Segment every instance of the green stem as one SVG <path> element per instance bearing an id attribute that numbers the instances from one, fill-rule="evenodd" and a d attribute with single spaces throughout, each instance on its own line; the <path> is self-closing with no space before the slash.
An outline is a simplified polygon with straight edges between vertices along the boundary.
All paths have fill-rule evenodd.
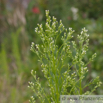
<path id="1" fill-rule="evenodd" d="M 82 95 L 82 80 L 80 78 L 80 95 Z"/>

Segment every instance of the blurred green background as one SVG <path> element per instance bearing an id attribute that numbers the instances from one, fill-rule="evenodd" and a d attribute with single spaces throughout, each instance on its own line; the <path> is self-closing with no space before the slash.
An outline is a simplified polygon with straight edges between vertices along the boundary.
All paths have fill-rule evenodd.
<path id="1" fill-rule="evenodd" d="M 36 26 L 37 28 L 37 23 L 41 23 L 44 24 L 45 22 L 45 10 L 50 10 L 50 14 L 51 16 L 55 16 L 58 20 L 62 20 L 65 27 L 72 27 L 75 31 L 74 35 L 76 36 L 81 30 L 81 28 L 86 27 L 87 30 L 88 28 L 88 32 L 90 35 L 90 41 L 89 50 L 85 59 L 85 61 L 88 61 L 88 59 L 92 54 L 96 52 L 97 56 L 93 62 L 88 65 L 89 70 L 89 74 L 87 76 L 87 81 L 89 81 L 99 75 L 102 82 L 103 82 L 103 0 L 0 0 L 0 103 L 29 103 L 29 99 L 31 95 L 34 95 L 32 91 L 27 87 L 28 85 L 28 81 L 33 81 L 33 79 L 30 73 L 32 69 L 37 71 L 37 75 L 41 77 L 42 84 L 46 87 L 46 82 L 44 77 L 43 79 L 43 74 L 42 74 L 40 65 L 37 60 L 38 59 L 36 55 L 30 51 L 30 46 L 32 41 L 37 43 L 41 42 L 39 38 L 35 33 L 34 30 Z M 94 94 L 102 95 L 103 93 L 103 84 Z"/>

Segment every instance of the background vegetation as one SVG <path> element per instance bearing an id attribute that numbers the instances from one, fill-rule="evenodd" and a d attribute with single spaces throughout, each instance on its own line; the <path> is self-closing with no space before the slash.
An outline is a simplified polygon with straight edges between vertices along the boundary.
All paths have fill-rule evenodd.
<path id="1" fill-rule="evenodd" d="M 46 87 L 46 82 L 41 71 L 39 70 L 41 69 L 40 65 L 37 60 L 37 56 L 30 51 L 31 42 L 41 43 L 40 39 L 38 37 L 34 32 L 34 28 L 37 27 L 37 23 L 44 24 L 45 22 L 45 10 L 49 10 L 51 16 L 55 16 L 58 20 L 62 20 L 66 28 L 71 27 L 75 30 L 75 34 L 73 35 L 77 35 L 81 30 L 81 28 L 86 27 L 89 31 L 90 37 L 90 41 L 89 50 L 87 54 L 87 58 L 85 58 L 85 62 L 93 53 L 97 52 L 97 56 L 93 63 L 88 65 L 89 70 L 89 74 L 87 77 L 87 81 L 89 81 L 99 75 L 102 82 L 103 82 L 103 12 L 102 14 L 103 8 L 103 0 L 0 0 L 0 103 L 29 103 L 29 99 L 31 95 L 34 95 L 31 90 L 30 91 L 27 87 L 28 85 L 28 81 L 32 81 L 33 79 L 30 73 L 32 69 L 37 71 L 37 75 L 41 77 L 41 81 Z M 102 86 L 93 94 L 103 94 L 103 86 Z M 61 44 L 61 43 L 58 39 L 58 43 Z"/>

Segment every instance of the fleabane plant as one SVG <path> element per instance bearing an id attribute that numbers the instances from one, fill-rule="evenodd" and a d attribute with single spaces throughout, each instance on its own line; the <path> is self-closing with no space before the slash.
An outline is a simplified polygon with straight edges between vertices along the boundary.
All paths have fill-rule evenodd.
<path id="1" fill-rule="evenodd" d="M 29 86 L 34 92 L 39 99 L 40 101 L 38 102 L 43 103 L 60 103 L 60 95 L 88 95 L 95 91 L 102 83 L 100 82 L 99 77 L 97 77 L 93 80 L 86 84 L 82 83 L 85 79 L 85 77 L 89 70 L 87 67 L 87 64 L 92 61 L 96 57 L 96 53 L 91 56 L 91 57 L 86 64 L 83 59 L 85 56 L 88 49 L 89 41 L 87 31 L 84 27 L 81 32 L 77 37 L 78 42 L 72 41 L 74 30 L 71 28 L 68 29 L 63 26 L 61 19 L 59 23 L 54 16 L 52 19 L 49 15 L 49 11 L 47 9 L 46 12 L 46 23 L 44 28 L 41 23 L 36 29 L 35 27 L 35 31 L 42 41 L 42 44 L 36 44 L 33 42 L 32 41 L 31 47 L 31 51 L 33 51 L 38 57 L 41 64 L 41 71 L 43 72 L 44 76 L 47 80 L 48 87 L 46 88 L 49 88 L 48 91 L 49 92 L 45 91 L 45 87 L 43 87 L 36 74 L 36 71 L 32 70 L 31 73 L 34 78 L 35 82 L 29 82 Z M 83 90 L 91 85 L 93 85 L 92 88 L 93 86 L 92 90 L 86 91 Z M 35 103 L 35 97 L 32 96 L 30 100 L 30 103 Z M 60 45 L 59 46 L 57 42 L 59 37 L 60 39 L 61 37 L 62 44 Z"/>

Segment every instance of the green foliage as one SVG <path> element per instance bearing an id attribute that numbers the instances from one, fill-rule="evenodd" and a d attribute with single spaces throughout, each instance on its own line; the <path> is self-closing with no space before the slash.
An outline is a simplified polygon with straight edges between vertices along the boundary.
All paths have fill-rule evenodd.
<path id="1" fill-rule="evenodd" d="M 16 34 L 12 33 L 11 35 L 12 43 L 12 52 L 14 59 L 14 61 L 16 61 L 17 70 L 18 76 L 22 70 L 22 68 L 21 57 L 19 48 L 18 43 L 19 39 L 18 41 L 18 37 L 21 31 L 21 28 L 20 28 L 14 33 Z"/>
<path id="2" fill-rule="evenodd" d="M 1 69 L 3 69 L 1 70 L 1 74 L 5 75 L 7 80 L 9 77 L 8 61 L 7 60 L 6 48 L 5 48 L 5 44 L 2 44 L 2 48 L 0 53 L 0 58 L 1 58 L 2 62 L 0 61 L 0 66 L 1 66 Z M 3 63 L 2 63 L 3 62 Z"/>
<path id="3" fill-rule="evenodd" d="M 48 87 L 48 92 L 45 91 L 45 87 L 43 87 L 40 81 L 40 79 L 41 78 L 37 77 L 36 71 L 33 71 L 32 69 L 31 73 L 34 78 L 35 82 L 29 82 L 29 86 L 37 96 L 39 99 L 41 103 L 60 103 L 60 95 L 86 95 L 90 94 L 96 90 L 102 83 L 100 82 L 99 77 L 97 77 L 93 80 L 89 81 L 89 83 L 87 83 L 83 84 L 83 81 L 85 81 L 85 76 L 88 72 L 87 64 L 88 64 L 96 57 L 96 53 L 92 55 L 92 56 L 88 61 L 86 64 L 84 60 L 83 60 L 85 56 L 88 49 L 89 43 L 89 38 L 88 40 L 89 34 L 88 36 L 87 31 L 84 27 L 82 30 L 80 34 L 81 35 L 77 35 L 77 42 L 73 40 L 73 36 L 72 35 L 74 32 L 75 31 L 71 29 L 73 28 L 66 29 L 62 23 L 62 21 L 58 22 L 57 21 L 55 17 L 52 17 L 52 20 L 50 16 L 49 17 L 49 12 L 50 11 L 46 10 L 46 20 L 45 27 L 42 26 L 42 24 L 35 28 L 35 31 L 39 36 L 42 42 L 42 44 L 36 44 L 33 42 L 32 41 L 31 47 L 31 51 L 32 51 L 38 56 L 39 60 L 38 60 L 41 64 L 42 71 L 47 81 Z M 60 36 L 61 38 L 62 43 L 59 48 L 59 45 L 57 45 L 57 41 Z M 93 85 L 93 88 L 88 91 L 84 91 L 84 89 L 87 87 L 91 87 L 89 86 Z M 30 102 L 32 103 L 36 103 L 35 99 L 33 98 L 36 98 L 32 96 Z"/>
<path id="4" fill-rule="evenodd" d="M 82 12 L 87 13 L 88 17 L 91 18 L 98 19 L 99 17 L 103 17 L 102 11 L 103 9 L 102 3 L 103 5 L 103 0 L 74 0 L 74 4 L 75 2 L 78 9 L 79 7 L 80 12 L 84 13 Z"/>
<path id="5" fill-rule="evenodd" d="M 37 25 L 37 23 L 42 23 L 44 28 L 45 22 L 45 10 L 50 10 L 50 15 L 52 16 L 54 15 L 57 19 L 58 22 L 61 18 L 65 27 L 72 27 L 75 31 L 73 35 L 75 37 L 70 39 L 76 41 L 77 46 L 79 47 L 78 45 L 78 41 L 76 37 L 77 34 L 80 33 L 81 27 L 85 27 L 89 32 L 90 36 L 89 45 L 89 50 L 86 54 L 83 59 L 84 62 L 88 62 L 88 58 L 90 58 L 93 53 L 96 52 L 97 54 L 96 58 L 93 62 L 88 64 L 89 71 L 85 76 L 85 78 L 82 83 L 83 85 L 94 79 L 99 75 L 101 80 L 103 81 L 103 69 L 102 71 L 103 65 L 103 56 L 102 58 L 103 52 L 103 22 L 102 15 L 103 17 L 102 8 L 103 8 L 102 4 L 103 0 L 88 0 L 90 1 L 84 0 L 29 0 L 30 2 L 28 6 L 25 10 L 24 6 L 28 0 L 26 0 L 24 5 L 23 0 L 19 0 L 18 3 L 12 2 L 10 2 L 6 0 L 0 0 L 0 103 L 13 103 L 11 102 L 23 103 L 27 102 L 28 103 L 29 96 L 31 95 L 31 90 L 27 89 L 27 85 L 28 85 L 27 81 L 32 81 L 33 77 L 31 75 L 29 71 L 33 69 L 37 73 L 37 77 L 40 77 L 40 82 L 46 93 L 49 94 L 49 87 L 47 86 L 48 82 L 44 76 L 43 78 L 43 74 L 41 70 L 40 63 L 37 62 L 37 56 L 33 53 L 29 51 L 31 41 L 35 41 L 34 42 L 39 44 L 40 45 L 42 41 L 40 40 L 39 35 L 35 35 L 34 29 Z M 78 14 L 78 18 L 77 20 L 73 20 L 73 14 L 71 11 L 71 7 L 75 7 L 78 9 L 77 16 Z M 61 39 L 61 36 L 63 36 L 63 31 L 58 38 L 57 41 L 56 45 L 58 45 L 58 49 L 63 43 Z M 103 94 L 103 86 L 101 86 L 93 93 L 96 94 Z M 95 84 L 83 89 L 83 92 L 90 90 L 95 86 Z M 68 58 L 65 60 L 65 64 L 71 63 L 69 64 L 72 65 L 72 58 Z M 38 14 L 34 13 L 32 9 L 35 7 L 37 8 L 41 11 Z M 72 43 L 70 42 L 72 52 L 74 57 L 75 57 L 76 51 L 72 47 Z M 67 64 L 63 69 L 62 73 L 67 70 Z M 37 103 L 39 103 L 39 101 L 37 98 L 36 93 L 34 93 L 33 96 L 36 97 Z M 70 68 L 72 74 L 72 69 L 75 68 L 74 66 Z M 72 88 L 68 86 L 67 91 L 68 91 Z M 44 59 L 46 64 L 48 62 Z M 22 27 L 19 30 L 18 27 Z"/>
<path id="6" fill-rule="evenodd" d="M 28 71 L 26 71 L 31 69 L 32 68 L 28 69 L 28 68 L 33 66 L 29 66 L 29 65 L 28 61 L 22 61 L 21 55 L 19 41 L 18 43 L 19 39 L 18 41 L 21 32 L 21 28 L 19 28 L 16 32 L 12 32 L 9 37 L 9 39 L 7 38 L 4 39 L 1 45 L 0 56 L 0 82 L 1 80 L 0 85 L 0 103 L 16 103 L 23 102 L 27 100 L 27 98 L 29 98 L 28 94 L 22 91 L 24 89 L 26 89 L 29 94 L 29 90 L 27 90 L 27 82 L 25 80 L 30 77 L 30 73 L 27 74 Z M 27 57 L 27 55 L 24 56 Z M 32 62 L 31 64 L 33 64 Z M 24 83 L 24 87 L 23 85 Z"/>

